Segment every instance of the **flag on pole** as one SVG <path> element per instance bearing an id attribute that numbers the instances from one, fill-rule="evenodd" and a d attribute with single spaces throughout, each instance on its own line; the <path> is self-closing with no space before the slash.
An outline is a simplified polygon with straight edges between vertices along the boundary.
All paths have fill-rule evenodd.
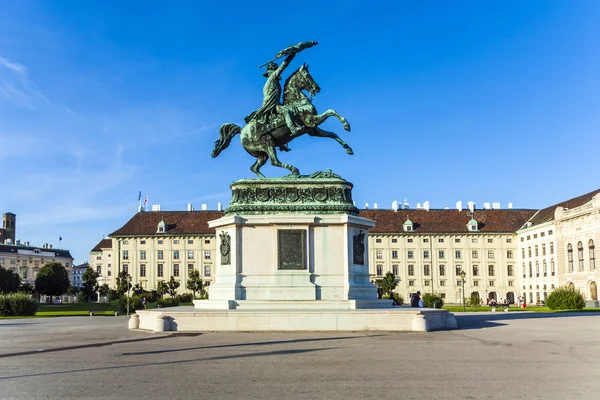
<path id="1" fill-rule="evenodd" d="M 140 191 L 139 190 L 139 195 L 138 200 L 141 201 L 142 192 Z"/>
<path id="2" fill-rule="evenodd" d="M 63 241 L 62 240 L 62 238 L 60 235 L 59 237 L 59 242 Z"/>
<path id="3" fill-rule="evenodd" d="M 148 195 L 146 195 L 144 202 L 144 208 L 146 208 L 148 203 Z"/>

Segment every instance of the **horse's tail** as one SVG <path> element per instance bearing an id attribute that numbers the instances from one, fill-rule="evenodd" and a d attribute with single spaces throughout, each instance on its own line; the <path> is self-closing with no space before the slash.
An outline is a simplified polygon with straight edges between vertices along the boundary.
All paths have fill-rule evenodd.
<path id="1" fill-rule="evenodd" d="M 214 158 L 218 156 L 222 151 L 228 147 L 233 137 L 241 132 L 241 128 L 234 124 L 230 123 L 226 123 L 221 126 L 220 131 L 220 136 L 219 140 L 215 141 L 215 146 L 212 152 L 212 157 Z"/>

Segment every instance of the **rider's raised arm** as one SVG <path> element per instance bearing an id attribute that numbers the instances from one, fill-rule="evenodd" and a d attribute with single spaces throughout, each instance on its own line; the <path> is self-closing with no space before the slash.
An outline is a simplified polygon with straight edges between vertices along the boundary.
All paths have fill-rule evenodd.
<path id="1" fill-rule="evenodd" d="M 274 74 L 279 77 L 282 73 L 289 65 L 294 58 L 296 54 L 294 53 L 292 53 L 287 56 L 277 69 Z"/>

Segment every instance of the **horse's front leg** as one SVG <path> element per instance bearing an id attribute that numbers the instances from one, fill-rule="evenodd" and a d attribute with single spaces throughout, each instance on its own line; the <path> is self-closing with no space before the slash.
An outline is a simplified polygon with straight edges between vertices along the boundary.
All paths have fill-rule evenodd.
<path id="1" fill-rule="evenodd" d="M 337 113 L 334 109 L 329 109 L 324 112 L 320 114 L 313 116 L 314 125 L 316 126 L 320 125 L 326 120 L 330 117 L 335 117 L 342 123 L 343 127 L 346 131 L 350 131 L 350 125 L 346 119 L 346 118 Z"/>
<path id="2" fill-rule="evenodd" d="M 316 127 L 317 128 L 311 129 L 308 133 L 309 135 L 315 137 L 320 137 L 331 138 L 335 140 L 345 149 L 347 153 L 351 155 L 354 154 L 353 151 L 350 146 L 339 137 L 336 133 L 324 130 L 320 128 Z"/>

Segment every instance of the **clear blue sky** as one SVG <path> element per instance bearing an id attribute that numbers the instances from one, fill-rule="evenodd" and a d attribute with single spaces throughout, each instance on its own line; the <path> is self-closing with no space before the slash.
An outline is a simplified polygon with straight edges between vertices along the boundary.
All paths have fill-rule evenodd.
<path id="1" fill-rule="evenodd" d="M 335 109 L 349 119 L 353 132 L 345 132 L 334 119 L 324 126 L 339 133 L 356 151 L 351 157 L 334 141 L 304 137 L 291 142 L 292 152 L 280 155 L 282 160 L 296 165 L 306 174 L 329 168 L 354 183 L 357 206 L 375 202 L 388 209 L 393 201 L 407 199 L 412 207 L 429 199 L 432 208 L 453 207 L 456 201 L 513 203 L 516 208 L 540 208 L 599 188 L 598 151 L 600 147 L 600 1 L 386 1 L 295 2 L 203 1 L 0 1 L 0 169 L 2 176 L 0 211 L 17 213 L 18 238 L 40 245 L 46 241 L 70 249 L 78 264 L 88 259 L 88 252 L 102 237 L 123 225 L 136 211 L 139 190 L 167 210 L 183 210 L 190 201 L 198 210 L 203 202 L 214 210 L 218 201 L 228 204 L 230 181 L 253 176 L 248 168 L 254 161 L 236 140 L 216 160 L 209 157 L 221 123 L 243 123 L 243 117 L 261 104 L 264 79 L 257 66 L 288 45 L 311 39 L 320 44 L 299 54 L 290 71 L 305 61 L 322 90 L 313 101 L 318 110 Z M 280 176 L 284 171 L 265 165 L 265 175 Z"/>

